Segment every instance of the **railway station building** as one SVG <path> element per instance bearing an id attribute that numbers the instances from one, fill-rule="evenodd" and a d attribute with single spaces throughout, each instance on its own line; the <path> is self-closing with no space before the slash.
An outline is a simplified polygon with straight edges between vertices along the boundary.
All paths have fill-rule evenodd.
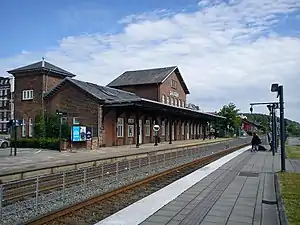
<path id="1" fill-rule="evenodd" d="M 34 137 L 33 127 L 34 119 L 40 111 L 47 113 L 54 113 L 58 110 L 66 113 L 61 119 L 72 125 L 81 125 L 91 128 L 92 137 L 90 141 L 72 143 L 73 148 L 95 148 L 109 146 L 134 145 L 137 147 L 142 144 L 154 142 L 154 136 L 153 125 L 160 125 L 158 133 L 160 142 L 170 142 L 177 140 L 205 139 L 209 131 L 211 122 L 223 118 L 213 114 L 201 112 L 195 106 L 192 110 L 187 103 L 187 96 L 190 92 L 177 66 L 131 71 L 126 71 L 108 84 L 104 86 L 75 79 L 76 75 L 43 60 L 32 64 L 8 71 L 15 79 L 15 118 L 24 120 L 18 135 L 20 137 Z"/>

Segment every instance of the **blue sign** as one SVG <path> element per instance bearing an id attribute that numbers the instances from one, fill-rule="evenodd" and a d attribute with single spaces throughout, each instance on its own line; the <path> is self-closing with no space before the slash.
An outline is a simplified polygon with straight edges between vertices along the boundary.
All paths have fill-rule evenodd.
<path id="1" fill-rule="evenodd" d="M 92 138 L 92 128 L 90 127 L 86 127 L 86 140 L 91 140 Z"/>
<path id="2" fill-rule="evenodd" d="M 87 138 L 86 131 L 86 127 L 84 126 L 73 126 L 72 129 L 72 141 L 75 142 L 86 141 L 86 136 Z"/>
<path id="3" fill-rule="evenodd" d="M 80 141 L 80 126 L 73 126 L 72 129 L 72 141 L 76 142 Z"/>

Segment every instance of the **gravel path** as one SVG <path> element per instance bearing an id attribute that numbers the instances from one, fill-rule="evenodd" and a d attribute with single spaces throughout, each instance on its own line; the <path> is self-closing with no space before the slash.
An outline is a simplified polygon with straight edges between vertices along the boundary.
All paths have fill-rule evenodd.
<path id="1" fill-rule="evenodd" d="M 101 179 L 88 180 L 86 186 L 82 185 L 79 185 L 75 187 L 65 189 L 64 191 L 58 191 L 47 194 L 41 195 L 38 198 L 38 207 L 36 211 L 35 206 L 36 202 L 35 198 L 20 202 L 7 206 L 2 209 L 2 221 L 0 224 L 22 224 L 27 221 L 38 216 L 40 216 L 65 207 L 88 199 L 92 197 L 97 196 L 112 190 L 117 189 L 123 186 L 145 178 L 145 177 L 153 175 L 194 160 L 214 153 L 223 149 L 216 150 L 218 145 L 214 146 L 208 147 L 207 150 L 195 155 L 192 157 L 187 156 L 179 158 L 176 160 L 171 160 L 164 163 L 155 164 L 124 172 L 118 175 L 118 180 L 115 176 L 107 177 L 101 180 Z M 231 143 L 231 147 L 240 145 L 246 142 L 245 140 L 237 140 Z"/>

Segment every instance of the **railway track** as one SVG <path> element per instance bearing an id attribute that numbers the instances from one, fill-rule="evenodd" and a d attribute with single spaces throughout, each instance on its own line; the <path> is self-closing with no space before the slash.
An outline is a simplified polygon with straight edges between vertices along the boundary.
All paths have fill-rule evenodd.
<path id="1" fill-rule="evenodd" d="M 93 167 L 59 173 L 21 180 L 5 183 L 7 184 L 2 185 L 2 203 L 2 207 L 5 207 L 9 205 L 34 198 L 38 195 L 45 195 L 57 191 L 59 191 L 80 185 L 84 185 L 91 180 L 98 179 L 104 179 L 110 177 L 119 175 L 125 172 L 150 165 L 154 165 L 158 163 L 163 163 L 167 161 L 175 160 L 181 157 L 185 157 L 189 154 L 197 154 L 203 151 L 214 149 L 223 149 L 224 143 L 216 143 L 216 144 L 205 146 L 201 146 L 194 149 L 186 150 L 180 150 L 172 152 L 160 154 L 153 154 L 143 157 L 135 159 L 127 160 L 111 163 L 105 163 Z"/>
<path id="2" fill-rule="evenodd" d="M 135 202 L 151 194 L 173 182 L 202 167 L 222 157 L 248 145 L 249 144 L 244 144 L 224 150 L 223 150 L 177 167 L 162 172 L 125 186 L 115 190 L 79 203 L 49 214 L 45 216 L 34 219 L 27 223 L 27 225 L 38 225 L 43 224 L 56 225 L 61 224 L 72 225 L 70 224 L 85 225 L 93 224 L 109 216 Z"/>

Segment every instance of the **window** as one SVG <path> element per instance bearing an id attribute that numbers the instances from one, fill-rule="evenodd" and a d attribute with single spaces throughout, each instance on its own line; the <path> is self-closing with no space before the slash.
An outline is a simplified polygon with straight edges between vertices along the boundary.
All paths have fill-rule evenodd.
<path id="1" fill-rule="evenodd" d="M 33 119 L 31 118 L 29 118 L 29 134 L 28 132 L 29 137 L 32 137 L 33 135 Z"/>
<path id="2" fill-rule="evenodd" d="M 22 137 L 26 137 L 26 128 L 25 119 L 22 120 L 22 124 L 21 127 L 22 125 L 21 129 Z"/>
<path id="3" fill-rule="evenodd" d="M 174 90 L 175 89 L 177 88 L 177 82 L 175 80 L 171 80 L 171 86 Z"/>
<path id="4" fill-rule="evenodd" d="M 67 122 L 67 117 L 63 116 L 65 117 L 61 117 L 61 124 L 66 124 Z"/>
<path id="5" fill-rule="evenodd" d="M 22 95 L 22 100 L 29 100 L 33 99 L 33 90 L 23 90 Z"/>
<path id="6" fill-rule="evenodd" d="M 186 101 L 182 100 L 182 106 L 185 107 L 185 102 Z"/>
<path id="7" fill-rule="evenodd" d="M 179 106 L 179 102 L 177 98 L 176 100 L 175 98 L 176 106 Z"/>
<path id="8" fill-rule="evenodd" d="M 172 96 L 171 101 L 171 105 L 174 105 L 174 98 Z"/>
<path id="9" fill-rule="evenodd" d="M 182 135 L 184 135 L 184 130 L 185 126 L 183 122 L 181 127 L 182 129 L 181 128 L 182 131 Z"/>
<path id="10" fill-rule="evenodd" d="M 161 98 L 162 103 L 166 104 L 165 103 L 165 95 L 162 95 L 162 100 Z"/>
<path id="11" fill-rule="evenodd" d="M 124 135 L 124 119 L 122 118 L 118 118 L 117 121 L 117 137 L 123 137 Z"/>
<path id="12" fill-rule="evenodd" d="M 165 134 L 165 121 L 162 121 L 161 124 L 161 135 L 164 136 Z"/>
<path id="13" fill-rule="evenodd" d="M 179 106 L 182 107 L 182 102 L 179 98 L 178 102 L 179 100 Z"/>
<path id="14" fill-rule="evenodd" d="M 150 136 L 150 120 L 146 120 L 145 123 L 145 136 Z"/>
<path id="15" fill-rule="evenodd" d="M 134 137 L 134 125 L 133 124 L 129 124 L 128 127 L 128 137 Z"/>
<path id="16" fill-rule="evenodd" d="M 167 96 L 167 104 L 170 104 L 170 98 L 171 97 Z"/>
<path id="17" fill-rule="evenodd" d="M 80 124 L 79 117 L 73 117 L 73 124 L 76 125 Z"/>

